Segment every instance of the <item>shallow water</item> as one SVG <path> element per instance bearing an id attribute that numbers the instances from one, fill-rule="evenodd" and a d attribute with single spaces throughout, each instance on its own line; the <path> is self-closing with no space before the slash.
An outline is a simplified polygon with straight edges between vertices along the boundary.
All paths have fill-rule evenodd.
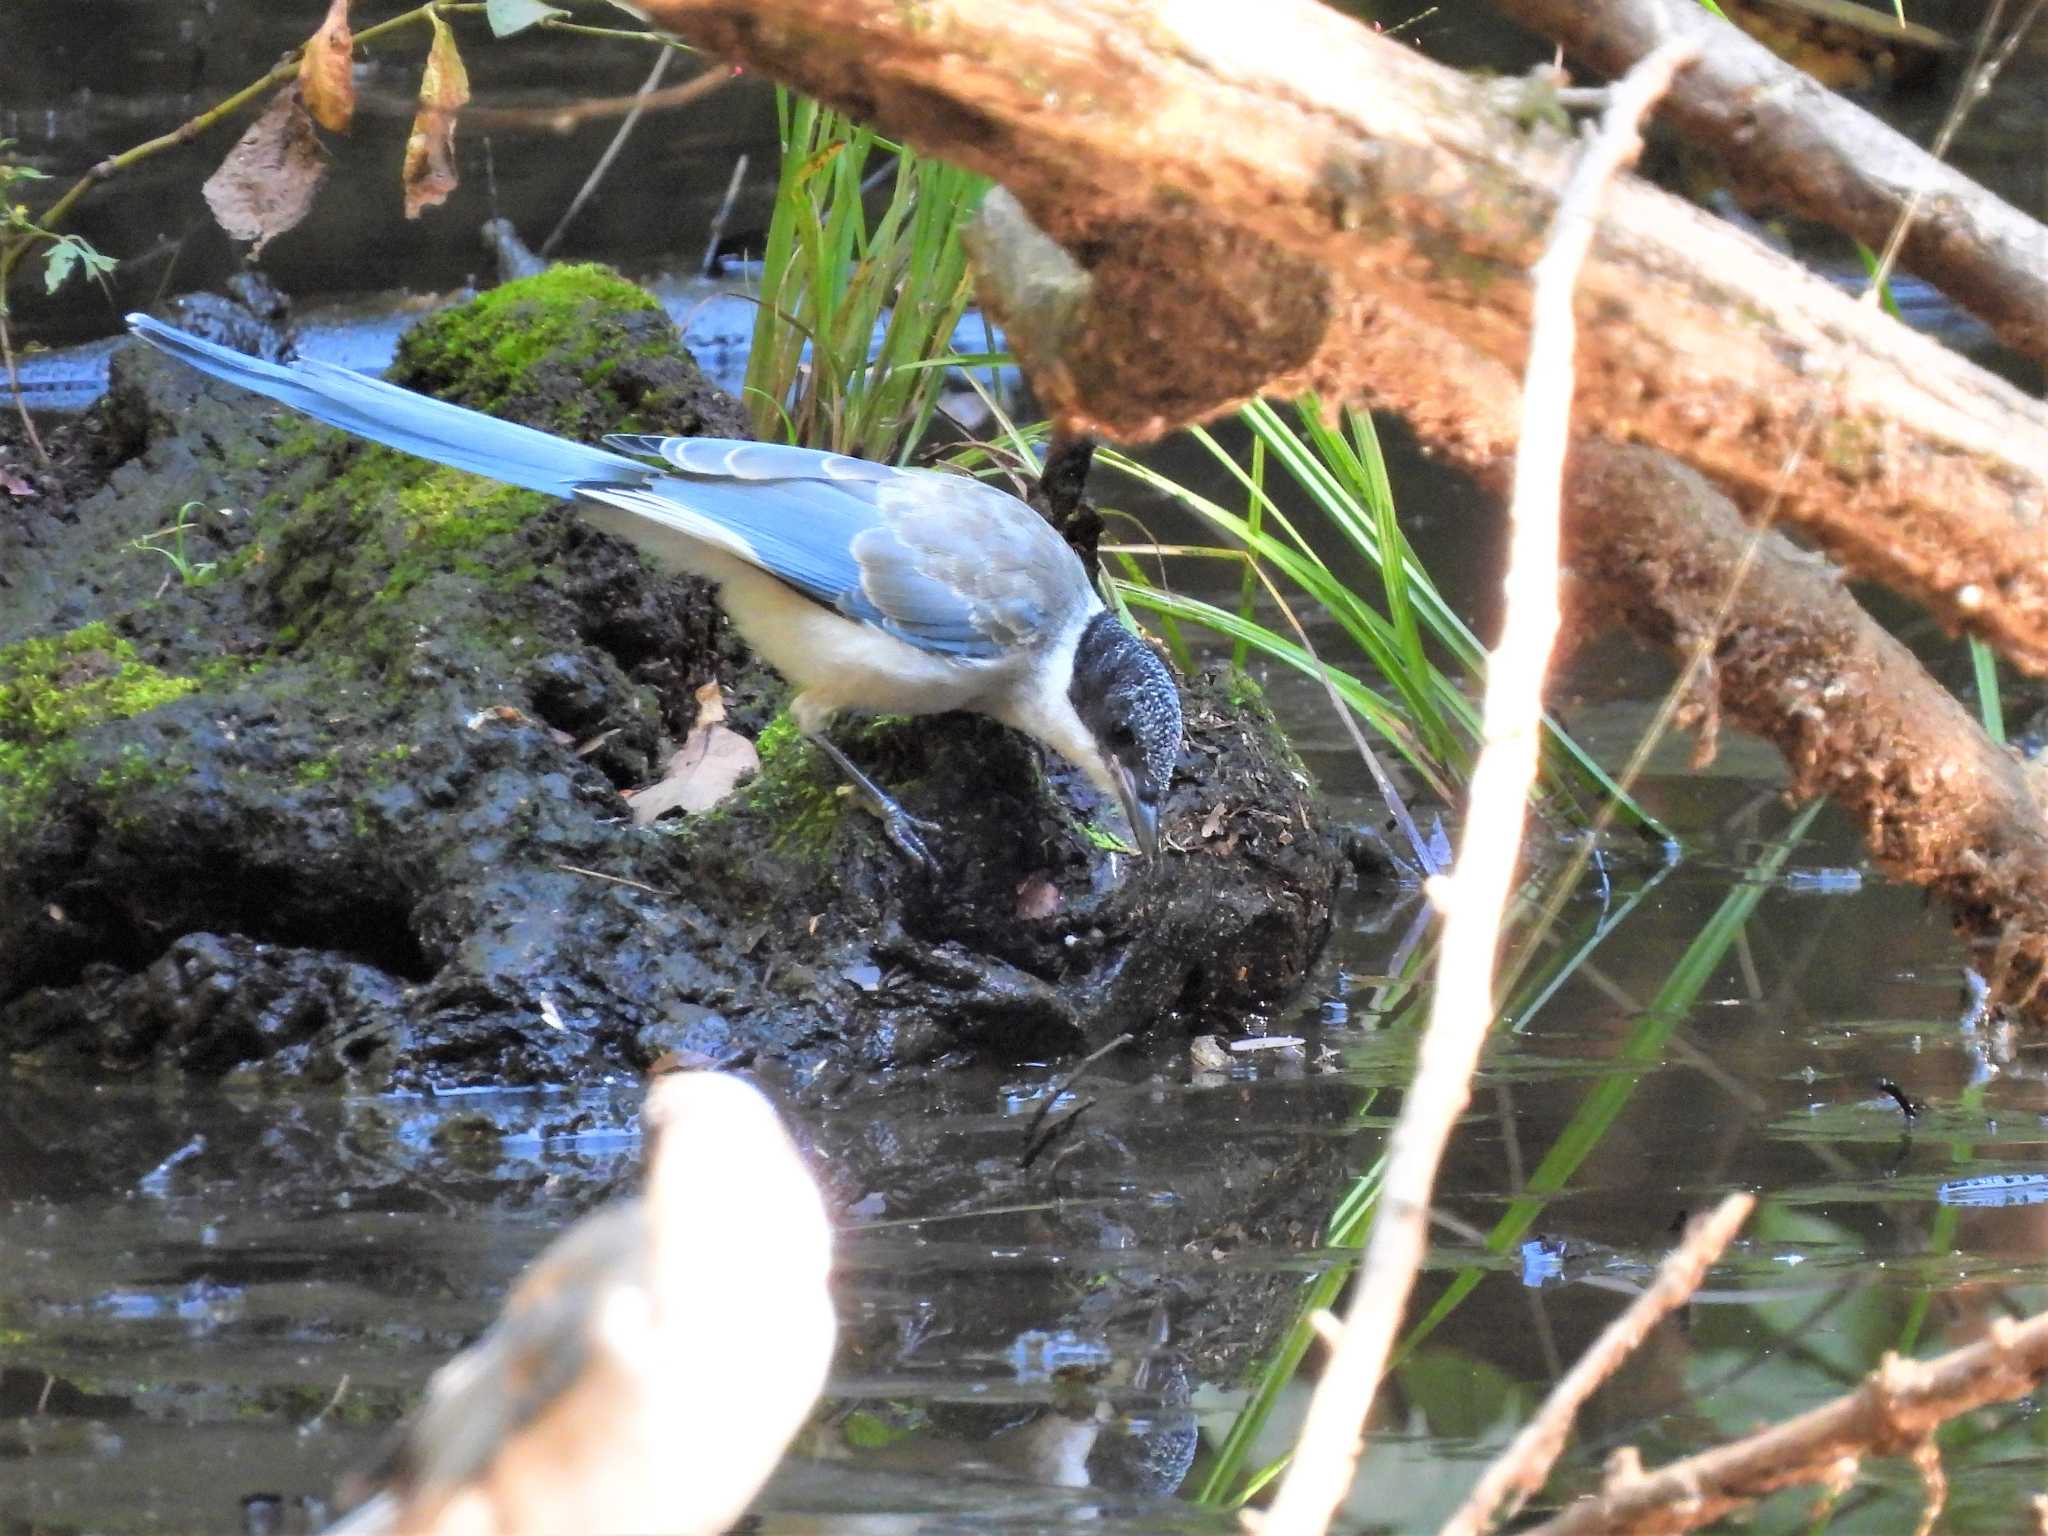
<path id="1" fill-rule="evenodd" d="M 1667 869 L 1657 852 L 1616 839 L 1607 874 L 1568 906 L 1561 933 L 1572 947 L 1650 879 L 1658 884 L 1547 1003 L 1496 1040 L 1439 1193 L 1440 1221 L 1417 1315 L 1469 1268 L 1477 1284 L 1397 1375 L 1362 1475 L 1353 1529 L 1421 1530 L 1444 1511 L 1547 1384 L 1642 1282 L 1681 1216 L 1736 1188 L 1758 1192 L 1761 1212 L 1682 1322 L 1667 1326 L 1588 1410 L 1569 1468 L 1582 1481 L 1612 1445 L 1638 1444 L 1653 1461 L 1828 1399 L 1903 1340 L 1916 1313 L 1921 1351 L 1966 1342 L 1992 1317 L 2048 1303 L 2041 1229 L 2048 1205 L 1993 1205 L 1961 1180 L 2007 1175 L 1999 1196 L 2039 1194 L 2048 1171 L 2048 1092 L 2039 1045 L 1996 1067 L 1944 925 L 1913 893 L 1864 877 L 1852 842 L 1823 831 L 1764 898 L 1739 947 L 1650 1060 L 1620 1065 L 1648 997 L 1783 810 L 1742 780 L 1653 782 L 1655 808 L 1711 850 Z M 319 1496 L 375 1443 L 436 1363 L 484 1324 L 523 1262 L 634 1165 L 629 1090 L 545 1101 L 535 1137 L 477 1147 L 457 1135 L 472 1099 L 357 1102 L 126 1083 L 93 1088 L 8 1081 L 1 1228 L 0 1529 L 49 1531 L 231 1528 L 246 1495 Z M 770 1490 L 766 1530 L 1225 1530 L 1225 1523 L 1141 1490 L 1056 1488 L 1019 1480 L 1023 1430 L 997 1427 L 1064 1397 L 1054 1365 L 1125 1370 L 1151 1346 L 1129 1330 L 1046 1338 L 1078 1292 L 1168 1273 L 1195 1290 L 1250 1271 L 1292 1287 L 1339 1257 L 1313 1244 L 1236 1246 L 1212 1231 L 1132 1248 L 1118 1213 L 1170 1205 L 1245 1147 L 1337 1138 L 1370 1162 L 1408 1069 L 1411 1036 L 1372 1006 L 1407 914 L 1351 896 L 1313 994 L 1269 1028 L 1306 1038 L 1306 1053 L 1251 1054 L 1223 1074 L 1195 1073 L 1178 1044 L 1120 1057 L 1074 1090 L 1095 1099 L 1082 1149 L 1055 1178 L 1016 1166 L 1035 1098 L 1063 1066 L 958 1072 L 908 1090 L 877 1120 L 809 1126 L 828 1167 L 858 1139 L 875 1162 L 957 1170 L 934 1207 L 901 1209 L 884 1175 L 843 1218 L 836 1289 L 848 1327 L 897 1337 L 900 1347 L 839 1367 L 834 1416 Z M 1945 1438 L 1954 1531 L 2009 1531 L 2037 1481 L 2042 1423 L 2031 1401 L 1973 1415 Z M 1593 1095 L 1627 1089 L 1626 1103 L 1523 1234 L 1489 1249 L 1485 1240 Z M 1918 1493 L 1909 1470 L 1877 1464 L 1842 1505 L 1834 1530 L 1905 1529 Z M 1283 682 L 1274 689 L 1326 783 L 1356 776 L 1308 690 Z M 1191 1408 L 1213 1440 L 1242 1396 L 1241 1382 L 1194 1381 Z M 1153 1435 L 1174 1404 L 1118 1402 L 1110 1384 L 1094 1388 L 1124 1415 L 1096 1436 Z M 845 1415 L 909 1432 L 885 1452 L 849 1451 Z M 1047 1207 L 1094 1222 L 1094 1246 L 1048 1238 Z M 1762 1528 L 1793 1529 L 1805 1502 L 1788 1498 Z M 1909 1123 L 1879 1081 L 1896 1083 L 1919 1110 Z"/>

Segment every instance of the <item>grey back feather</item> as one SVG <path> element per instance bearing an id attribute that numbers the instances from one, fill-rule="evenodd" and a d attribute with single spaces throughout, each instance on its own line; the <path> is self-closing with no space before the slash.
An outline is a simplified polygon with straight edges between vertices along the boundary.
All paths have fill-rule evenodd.
<path id="1" fill-rule="evenodd" d="M 988 659 L 1048 643 L 1098 601 L 1079 558 L 1041 516 L 1017 498 L 965 475 L 894 467 L 782 445 L 711 439 L 612 436 L 607 445 L 660 459 L 684 473 L 656 478 L 647 491 L 688 508 L 740 536 L 751 561 L 823 603 L 929 651 L 965 659 Z"/>

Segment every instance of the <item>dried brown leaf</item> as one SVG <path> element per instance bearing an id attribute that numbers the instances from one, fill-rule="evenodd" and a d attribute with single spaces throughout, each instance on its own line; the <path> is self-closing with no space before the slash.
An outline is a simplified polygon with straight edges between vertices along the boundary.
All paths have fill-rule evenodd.
<path id="1" fill-rule="evenodd" d="M 1061 909 L 1062 902 L 1059 889 L 1042 871 L 1025 878 L 1016 887 L 1017 904 L 1016 915 L 1020 921 L 1037 921 L 1052 917 Z"/>
<path id="2" fill-rule="evenodd" d="M 685 741 L 669 761 L 662 779 L 628 796 L 634 825 L 645 826 L 674 808 L 693 814 L 712 808 L 729 796 L 741 781 L 759 770 L 759 758 L 753 743 L 723 724 L 726 705 L 715 681 L 698 690 L 699 717 Z"/>
<path id="3" fill-rule="evenodd" d="M 402 174 L 405 217 L 415 220 L 424 208 L 444 203 L 459 184 L 453 144 L 458 111 L 470 98 L 466 70 L 451 30 L 438 14 L 429 12 L 434 36 L 422 77 L 416 113 L 405 152 Z"/>
<path id="4" fill-rule="evenodd" d="M 203 194 L 217 221 L 232 238 L 256 242 L 250 254 L 259 258 L 267 243 L 303 221 L 325 176 L 328 164 L 295 84 L 280 91 L 203 185 Z"/>
<path id="5" fill-rule="evenodd" d="M 300 94 L 308 110 L 319 125 L 339 134 L 350 128 L 355 104 L 352 64 L 353 39 L 348 19 L 351 0 L 331 0 L 327 17 L 305 47 L 301 57 L 299 75 Z"/>

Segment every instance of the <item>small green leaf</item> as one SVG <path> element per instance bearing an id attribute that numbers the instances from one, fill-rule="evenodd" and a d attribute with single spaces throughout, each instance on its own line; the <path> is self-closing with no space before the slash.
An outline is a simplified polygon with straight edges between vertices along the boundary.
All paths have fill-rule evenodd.
<path id="1" fill-rule="evenodd" d="M 540 0 L 487 0 L 486 17 L 494 36 L 501 38 L 512 36 L 552 17 L 563 16 L 569 13 L 557 7 L 545 4 Z"/>
<path id="2" fill-rule="evenodd" d="M 46 292 L 53 293 L 70 277 L 74 269 L 81 269 L 90 277 L 97 277 L 113 270 L 118 264 L 116 260 L 99 252 L 87 242 L 77 236 L 62 236 L 54 242 L 45 260 Z"/>
<path id="3" fill-rule="evenodd" d="M 1140 850 L 1114 832 L 1095 823 L 1083 823 L 1080 829 L 1087 840 L 1095 846 L 1108 851 L 1132 855 L 1138 854 Z"/>
<path id="4" fill-rule="evenodd" d="M 857 1410 L 849 1415 L 842 1426 L 842 1433 L 847 1445 L 859 1450 L 878 1450 L 910 1437 L 916 1433 L 915 1428 L 896 1425 L 867 1410 Z"/>
<path id="5" fill-rule="evenodd" d="M 67 241 L 60 241 L 53 245 L 46 258 L 45 268 L 46 292 L 55 293 L 68 278 L 79 260 L 79 252 L 73 244 Z"/>

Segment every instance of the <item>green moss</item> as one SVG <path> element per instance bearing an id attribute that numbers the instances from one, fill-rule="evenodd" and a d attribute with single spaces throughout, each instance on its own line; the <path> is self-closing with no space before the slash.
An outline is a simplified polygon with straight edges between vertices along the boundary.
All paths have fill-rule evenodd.
<path id="1" fill-rule="evenodd" d="M 0 824 L 17 824 L 32 817 L 75 760 L 76 734 L 105 722 L 135 716 L 199 689 L 200 680 L 166 673 L 137 659 L 133 645 L 98 622 L 57 635 L 33 638 L 0 650 Z"/>
<path id="2" fill-rule="evenodd" d="M 208 659 L 199 665 L 193 678 L 199 686 L 211 691 L 226 690 L 262 671 L 262 664 L 250 658 L 225 655 Z"/>
<path id="3" fill-rule="evenodd" d="M 400 371 L 407 381 L 493 413 L 511 404 L 532 404 L 535 370 L 543 363 L 581 373 L 592 404 L 623 412 L 601 385 L 617 368 L 621 355 L 655 355 L 678 344 L 653 296 L 599 264 L 564 265 L 493 289 L 467 304 L 431 317 L 408 333 L 400 347 Z M 576 401 L 553 402 L 554 430 L 632 430 L 618 421 L 585 420 L 596 414 Z M 661 318 L 650 337 L 639 332 L 648 315 Z"/>
<path id="4" fill-rule="evenodd" d="M 382 788 L 397 782 L 403 770 L 403 766 L 412 756 L 415 749 L 410 743 L 399 742 L 384 748 L 373 755 L 365 771 L 366 782 L 375 787 Z"/>
<path id="5" fill-rule="evenodd" d="M 1233 667 L 1224 679 L 1228 698 L 1232 705 L 1241 708 L 1251 708 L 1263 711 L 1268 709 L 1265 692 L 1262 685 L 1246 671 Z"/>
<path id="6" fill-rule="evenodd" d="M 396 500 L 410 539 L 425 551 L 448 552 L 475 549 L 504 534 L 521 528 L 529 519 L 553 503 L 548 497 L 457 470 L 437 467 L 399 489 Z"/>
<path id="7" fill-rule="evenodd" d="M 0 650 L 0 739 L 27 746 L 47 745 L 85 726 L 138 714 L 197 690 L 198 679 L 171 675 L 138 660 L 133 646 L 100 621 L 55 636 L 33 638 Z"/>
<path id="8" fill-rule="evenodd" d="M 294 769 L 293 776 L 295 783 L 308 787 L 330 781 L 335 776 L 338 766 L 336 761 L 331 755 L 301 763 Z"/>
<path id="9" fill-rule="evenodd" d="M 111 794 L 172 781 L 182 776 L 183 768 L 160 760 L 138 742 L 123 745 L 114 761 L 103 767 L 94 780 L 96 789 Z"/>
<path id="10" fill-rule="evenodd" d="M 308 428 L 278 452 L 299 466 L 301 485 L 292 499 L 265 499 L 266 590 L 278 622 L 276 649 L 350 677 L 383 679 L 399 690 L 422 638 L 430 635 L 439 660 L 473 652 L 480 664 L 532 627 L 518 594 L 547 576 L 535 555 L 548 545 L 526 531 L 553 499 L 377 446 L 345 443 L 324 429 Z M 427 394 L 587 442 L 606 432 L 686 427 L 700 382 L 667 316 L 652 296 L 601 266 L 569 266 L 508 284 L 421 322 L 403 338 L 393 379 Z"/>
<path id="11" fill-rule="evenodd" d="M 392 563 L 388 578 L 375 600 L 392 602 L 445 570 L 493 584 L 524 585 L 538 569 L 530 560 L 503 572 L 472 555 L 524 526 L 527 521 L 553 503 L 548 497 L 453 469 L 434 467 L 400 485 L 393 496 L 404 544 Z"/>
<path id="12" fill-rule="evenodd" d="M 794 721 L 787 713 L 778 713 L 760 732 L 754 743 L 764 774 L 769 766 L 791 747 L 803 745 L 804 737 Z"/>

